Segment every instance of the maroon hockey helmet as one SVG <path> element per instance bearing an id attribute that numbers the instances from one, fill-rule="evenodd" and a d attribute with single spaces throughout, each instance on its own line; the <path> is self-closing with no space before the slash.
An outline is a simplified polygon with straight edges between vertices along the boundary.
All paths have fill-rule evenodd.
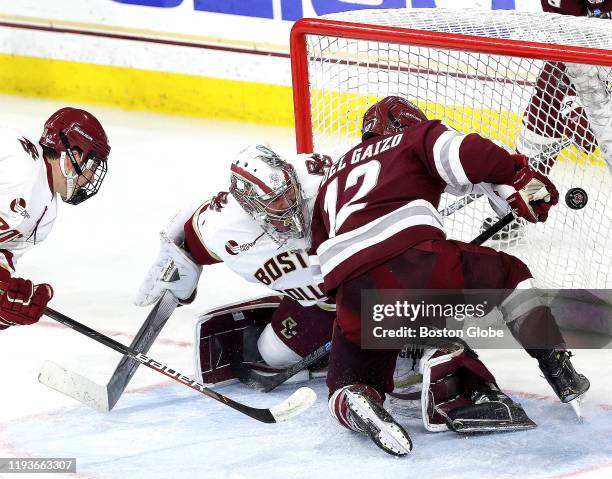
<path id="1" fill-rule="evenodd" d="M 107 136 L 100 122 L 90 113 L 84 110 L 69 107 L 65 107 L 55 112 L 45 123 L 44 130 L 39 142 L 41 146 L 52 149 L 62 156 L 67 155 L 77 175 L 72 175 L 65 170 L 64 160 L 60 162 L 62 172 L 67 180 L 67 195 L 64 201 L 71 204 L 78 204 L 96 194 L 100 187 L 107 170 L 107 161 L 110 151 L 110 147 Z M 80 164 L 76 159 L 73 153 L 75 149 L 81 150 L 81 160 Z M 77 181 L 82 176 L 86 176 L 86 181 Z"/>
<path id="2" fill-rule="evenodd" d="M 362 126 L 362 142 L 374 136 L 389 134 L 397 132 L 404 128 L 412 126 L 428 119 L 424 113 L 414 104 L 398 96 L 387 96 L 369 108 L 364 115 Z"/>

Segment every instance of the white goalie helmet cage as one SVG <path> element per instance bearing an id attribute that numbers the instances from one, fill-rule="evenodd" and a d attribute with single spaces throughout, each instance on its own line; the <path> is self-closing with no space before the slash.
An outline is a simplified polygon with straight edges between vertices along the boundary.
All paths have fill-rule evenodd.
<path id="1" fill-rule="evenodd" d="M 307 222 L 308 216 L 300 184 L 293 166 L 279 155 L 266 146 L 260 145 L 253 145 L 243 150 L 236 156 L 231 165 L 231 173 L 230 192 L 243 209 L 279 244 L 284 244 L 291 239 L 299 239 L 306 238 L 308 234 Z"/>

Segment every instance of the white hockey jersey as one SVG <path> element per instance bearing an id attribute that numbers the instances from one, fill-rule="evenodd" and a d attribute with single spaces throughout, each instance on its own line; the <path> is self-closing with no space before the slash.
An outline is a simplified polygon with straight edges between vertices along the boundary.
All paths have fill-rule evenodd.
<path id="1" fill-rule="evenodd" d="M 57 213 L 57 199 L 52 187 L 50 167 L 43 158 L 39 149 L 30 141 L 12 129 L 0 128 L 0 266 L 14 273 L 16 262 L 24 252 L 47 237 L 51 229 Z"/>
<path id="2" fill-rule="evenodd" d="M 227 203 L 218 211 L 209 208 L 210 202 L 205 203 L 196 211 L 191 220 L 192 235 L 187 234 L 187 244 L 195 259 L 202 264 L 211 264 L 222 260 L 230 269 L 250 282 L 263 284 L 297 301 L 304 306 L 318 305 L 326 309 L 334 308 L 327 303 L 327 297 L 323 294 L 315 277 L 316 270 L 312 269 L 308 259 L 306 242 L 302 240 L 291 240 L 280 247 L 241 207 L 231 194 L 227 194 Z M 322 176 L 307 167 L 308 156 L 300 155 L 292 163 L 302 187 L 303 194 L 310 211 L 313 205 Z M 186 231 L 190 229 L 187 224 Z"/>

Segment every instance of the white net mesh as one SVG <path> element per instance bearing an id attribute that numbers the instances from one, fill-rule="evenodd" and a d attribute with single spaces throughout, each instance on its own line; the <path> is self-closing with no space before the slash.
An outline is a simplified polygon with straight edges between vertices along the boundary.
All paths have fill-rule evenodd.
<path id="1" fill-rule="evenodd" d="M 517 255 L 527 263 L 542 288 L 612 288 L 612 210 L 609 206 L 612 189 L 612 174 L 591 130 L 585 109 L 576 102 L 576 95 L 563 63 L 436 48 L 428 48 L 377 41 L 342 38 L 331 35 L 307 35 L 312 131 L 315 151 L 339 154 L 358 142 L 362 115 L 367 107 L 386 95 L 401 95 L 419 105 L 429 118 L 436 118 L 465 133 L 474 132 L 502 143 L 513 152 L 518 146 L 539 169 L 549 175 L 559 190 L 562 199 L 545 224 L 517 224 L 497 235 L 488 245 Z M 427 9 L 367 10 L 330 15 L 322 18 L 431 31 L 605 49 L 612 45 L 612 21 L 543 14 Z M 471 201 L 465 197 L 466 206 L 448 217 L 445 224 L 450 237 L 470 242 L 495 216 L 484 197 Z M 564 196 L 574 188 L 582 188 L 588 194 L 588 203 L 583 209 L 570 209 Z M 609 68 L 600 67 L 599 76 L 603 85 L 609 84 Z M 456 201 L 456 197 L 443 197 L 440 210 Z"/>

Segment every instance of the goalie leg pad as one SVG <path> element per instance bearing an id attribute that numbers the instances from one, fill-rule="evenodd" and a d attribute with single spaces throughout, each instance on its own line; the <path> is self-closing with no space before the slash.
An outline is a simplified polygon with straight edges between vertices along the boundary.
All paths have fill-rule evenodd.
<path id="1" fill-rule="evenodd" d="M 459 433 L 496 432 L 529 429 L 537 426 L 528 417 L 520 405 L 499 390 L 495 382 L 495 378 L 472 350 L 462 345 L 428 352 L 428 356 L 424 357 L 423 368 L 422 415 L 425 427 L 428 431 L 437 432 L 450 429 Z"/>
<path id="2" fill-rule="evenodd" d="M 197 375 L 200 381 L 207 384 L 215 384 L 233 379 L 234 375 L 231 369 L 231 356 L 239 351 L 246 360 L 253 361 L 259 359 L 256 346 L 256 342 L 260 332 L 269 321 L 281 301 L 281 296 L 268 296 L 249 301 L 234 303 L 206 312 L 200 316 L 195 326 L 196 368 Z"/>

